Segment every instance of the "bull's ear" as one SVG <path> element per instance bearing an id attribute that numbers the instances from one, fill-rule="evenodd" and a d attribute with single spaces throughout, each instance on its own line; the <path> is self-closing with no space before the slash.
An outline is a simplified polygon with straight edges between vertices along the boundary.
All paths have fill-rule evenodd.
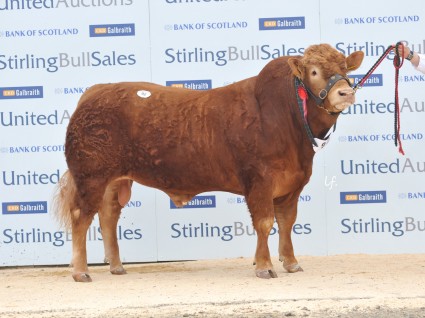
<path id="1" fill-rule="evenodd" d="M 362 51 L 355 51 L 346 58 L 346 63 L 348 72 L 349 71 L 353 71 L 359 68 L 363 60 L 364 56 L 364 52 Z"/>
<path id="2" fill-rule="evenodd" d="M 297 58 L 293 57 L 295 58 L 290 58 L 288 59 L 288 63 L 291 69 L 293 74 L 297 77 L 302 77 L 302 63 L 300 58 Z"/>

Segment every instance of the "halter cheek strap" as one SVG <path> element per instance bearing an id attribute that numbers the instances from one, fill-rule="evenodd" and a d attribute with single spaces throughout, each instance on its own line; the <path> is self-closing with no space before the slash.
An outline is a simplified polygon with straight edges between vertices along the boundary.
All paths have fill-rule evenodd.
<path id="1" fill-rule="evenodd" d="M 337 124 L 333 125 L 333 129 L 329 129 L 328 133 L 326 135 L 323 139 L 316 138 L 313 134 L 308 123 L 307 116 L 307 108 L 306 104 L 308 97 L 307 93 L 307 89 L 299 78 L 295 77 L 295 83 L 294 83 L 296 91 L 296 95 L 297 101 L 302 118 L 305 129 L 313 148 L 314 152 L 316 152 L 324 147 L 328 143 L 330 136 L 336 129 L 336 125 Z"/>
<path id="2" fill-rule="evenodd" d="M 351 83 L 349 79 L 339 74 L 336 74 L 331 77 L 328 82 L 325 88 L 324 88 L 319 92 L 319 96 L 314 95 L 313 93 L 308 87 L 304 86 L 308 92 L 319 106 L 323 103 L 324 100 L 327 96 L 329 92 L 336 83 L 340 80 L 346 80 L 351 88 Z"/>

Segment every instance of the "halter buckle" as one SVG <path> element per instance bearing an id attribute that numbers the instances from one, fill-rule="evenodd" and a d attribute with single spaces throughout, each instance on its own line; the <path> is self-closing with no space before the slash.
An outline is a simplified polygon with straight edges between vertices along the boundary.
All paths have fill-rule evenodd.
<path id="1" fill-rule="evenodd" d="M 325 89 L 322 89 L 319 93 L 319 98 L 323 100 L 327 97 L 328 93 L 329 92 Z"/>

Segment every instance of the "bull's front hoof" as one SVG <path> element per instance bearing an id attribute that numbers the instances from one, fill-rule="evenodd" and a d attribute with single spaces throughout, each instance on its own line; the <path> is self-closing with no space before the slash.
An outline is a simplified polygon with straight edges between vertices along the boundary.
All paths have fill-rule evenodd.
<path id="1" fill-rule="evenodd" d="M 91 276 L 86 273 L 73 273 L 72 276 L 75 282 L 92 282 Z"/>
<path id="2" fill-rule="evenodd" d="M 284 269 L 288 272 L 290 273 L 303 272 L 303 271 L 302 267 L 298 264 L 293 264 L 289 265 L 283 264 Z"/>
<path id="3" fill-rule="evenodd" d="M 276 272 L 273 270 L 268 269 L 270 270 L 265 269 L 267 270 L 256 270 L 256 276 L 263 279 L 277 278 L 278 277 Z"/>
<path id="4" fill-rule="evenodd" d="M 121 266 L 118 267 L 110 270 L 111 274 L 118 275 L 122 275 L 127 274 L 126 270 Z"/>

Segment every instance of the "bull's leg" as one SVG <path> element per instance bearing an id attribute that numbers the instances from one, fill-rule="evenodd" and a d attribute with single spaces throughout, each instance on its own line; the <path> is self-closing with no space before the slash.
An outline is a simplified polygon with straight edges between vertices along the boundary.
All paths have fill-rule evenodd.
<path id="1" fill-rule="evenodd" d="M 77 282 L 91 282 L 92 280 L 88 272 L 87 260 L 86 243 L 86 237 L 87 231 L 92 221 L 93 216 L 86 213 L 81 213 L 80 209 L 72 211 L 72 246 L 73 254 L 72 261 L 73 271 L 72 275 L 73 279 Z"/>
<path id="2" fill-rule="evenodd" d="M 254 228 L 257 234 L 257 246 L 254 260 L 256 276 L 260 278 L 276 278 L 277 276 L 272 264 L 268 244 L 268 238 L 274 223 L 274 215 L 272 199 L 271 195 L 265 194 L 263 187 L 262 191 L 253 191 L 248 195 L 246 197 L 247 204 L 252 218 Z"/>
<path id="3" fill-rule="evenodd" d="M 291 238 L 292 228 L 296 220 L 297 212 L 297 200 L 293 200 L 292 202 L 284 204 L 275 204 L 274 208 L 276 220 L 278 224 L 279 230 L 279 259 L 283 262 L 283 266 L 288 272 L 292 273 L 300 271 L 303 271 L 294 255 L 293 245 Z"/>
<path id="4" fill-rule="evenodd" d="M 88 180 L 80 180 L 79 184 L 76 181 L 76 188 L 79 189 L 80 198 L 75 205 L 81 207 L 71 212 L 72 224 L 72 236 L 73 256 L 72 260 L 73 270 L 72 276 L 76 282 L 92 282 L 91 278 L 88 272 L 87 260 L 86 239 L 87 232 L 95 214 L 101 205 L 103 196 L 108 182 L 104 179 L 97 179 L 93 178 Z"/>
<path id="5" fill-rule="evenodd" d="M 126 272 L 122 265 L 119 253 L 119 247 L 117 239 L 117 233 L 116 231 L 118 222 L 122 207 L 127 203 L 130 197 L 131 185 L 131 180 L 119 180 L 111 183 L 107 188 L 104 195 L 102 205 L 99 211 L 99 219 L 102 232 L 102 236 L 104 244 L 105 258 L 105 262 L 110 263 L 110 272 L 117 275 L 126 274 Z"/>

